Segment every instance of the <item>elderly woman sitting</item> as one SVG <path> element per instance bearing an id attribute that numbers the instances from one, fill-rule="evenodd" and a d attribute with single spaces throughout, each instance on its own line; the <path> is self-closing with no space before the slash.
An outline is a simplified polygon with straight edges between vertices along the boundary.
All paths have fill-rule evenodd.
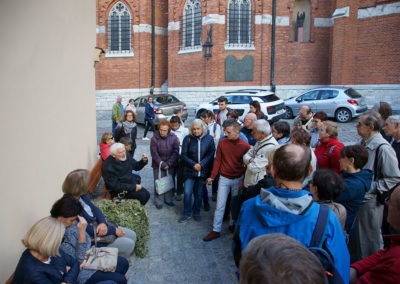
<path id="1" fill-rule="evenodd" d="M 132 253 L 134 249 L 136 240 L 136 236 L 135 232 L 129 229 L 121 227 L 115 227 L 107 223 L 106 219 L 100 209 L 94 205 L 86 195 L 88 191 L 89 172 L 84 169 L 78 169 L 69 173 L 63 183 L 62 189 L 65 194 L 69 194 L 79 201 L 83 208 L 83 209 L 79 215 L 85 218 L 88 224 L 86 231 L 92 238 L 94 235 L 94 228 L 92 224 L 95 218 L 98 224 L 96 231 L 98 237 L 107 236 L 116 236 L 116 239 L 112 242 L 108 244 L 104 243 L 98 243 L 99 246 L 104 246 L 115 247 L 119 249 L 119 255 L 126 257 L 129 257 Z"/>
<path id="2" fill-rule="evenodd" d="M 51 217 L 45 217 L 34 224 L 24 237 L 22 242 L 26 248 L 21 257 L 17 265 L 12 282 L 13 283 L 76 283 L 80 269 L 79 264 L 73 257 L 59 250 L 60 245 L 64 236 L 65 228 L 64 224 L 60 221 Z"/>
<path id="3" fill-rule="evenodd" d="M 181 156 L 184 164 L 183 174 L 185 182 L 184 183 L 184 216 L 178 220 L 180 222 L 184 222 L 190 219 L 192 210 L 193 208 L 193 217 L 195 221 L 201 221 L 200 212 L 202 197 L 202 191 L 206 178 L 210 175 L 215 151 L 215 147 L 213 137 L 208 134 L 207 126 L 201 119 L 196 119 L 191 123 L 190 130 L 190 134 L 183 139 L 182 152 Z M 194 203 L 192 206 L 192 195 L 194 195 Z"/>

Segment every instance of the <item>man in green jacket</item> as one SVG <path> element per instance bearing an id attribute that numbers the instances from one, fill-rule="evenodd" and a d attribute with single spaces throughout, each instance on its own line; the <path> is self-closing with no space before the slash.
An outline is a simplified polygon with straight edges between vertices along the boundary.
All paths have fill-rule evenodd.
<path id="1" fill-rule="evenodd" d="M 122 104 L 121 105 L 122 100 L 122 96 L 118 96 L 117 101 L 113 106 L 112 111 L 112 131 L 113 135 L 118 122 L 120 122 L 122 118 L 123 112 L 124 112 Z"/>

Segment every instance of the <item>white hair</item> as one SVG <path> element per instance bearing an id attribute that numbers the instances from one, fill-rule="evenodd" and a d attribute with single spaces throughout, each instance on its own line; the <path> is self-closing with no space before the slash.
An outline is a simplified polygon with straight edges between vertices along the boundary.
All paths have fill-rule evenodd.
<path id="1" fill-rule="evenodd" d="M 260 119 L 256 121 L 255 121 L 253 125 L 254 128 L 255 126 L 258 132 L 262 132 L 267 136 L 271 134 L 271 128 L 269 122 L 264 119 Z"/>
<path id="2" fill-rule="evenodd" d="M 200 119 L 194 119 L 191 124 L 189 129 L 191 134 L 193 134 L 193 129 L 194 125 L 200 126 L 202 130 L 202 134 L 207 134 L 208 128 L 206 124 Z"/>
<path id="3" fill-rule="evenodd" d="M 125 148 L 125 145 L 121 143 L 114 143 L 110 148 L 110 155 L 116 155 L 117 150 L 123 148 Z"/>
<path id="4" fill-rule="evenodd" d="M 392 124 L 396 124 L 400 123 L 400 115 L 393 115 L 388 117 L 390 120 Z"/>

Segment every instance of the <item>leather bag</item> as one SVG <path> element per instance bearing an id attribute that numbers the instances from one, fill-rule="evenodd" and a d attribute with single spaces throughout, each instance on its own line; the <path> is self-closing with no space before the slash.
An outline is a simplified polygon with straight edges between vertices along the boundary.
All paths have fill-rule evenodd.
<path id="1" fill-rule="evenodd" d="M 161 177 L 161 165 L 163 161 L 161 161 L 159 165 L 158 179 L 155 180 L 155 185 L 156 193 L 159 195 L 163 194 L 173 189 L 174 187 L 174 183 L 173 176 L 169 175 L 167 169 L 167 175 L 163 177 Z"/>

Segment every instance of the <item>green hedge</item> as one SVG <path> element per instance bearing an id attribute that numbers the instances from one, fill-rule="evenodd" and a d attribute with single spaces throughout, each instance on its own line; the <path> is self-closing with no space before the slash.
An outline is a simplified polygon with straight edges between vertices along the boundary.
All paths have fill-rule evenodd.
<path id="1" fill-rule="evenodd" d="M 135 247 L 135 252 L 136 256 L 143 258 L 147 255 L 148 251 L 147 243 L 149 239 L 150 235 L 149 222 L 146 212 L 145 207 L 141 205 L 139 201 L 130 199 L 125 202 L 120 203 L 116 204 L 110 200 L 101 200 L 94 202 L 97 207 L 102 211 L 105 216 L 107 220 L 110 220 L 114 222 L 119 226 L 125 227 L 130 229 L 134 231 L 137 235 L 137 239 Z"/>

